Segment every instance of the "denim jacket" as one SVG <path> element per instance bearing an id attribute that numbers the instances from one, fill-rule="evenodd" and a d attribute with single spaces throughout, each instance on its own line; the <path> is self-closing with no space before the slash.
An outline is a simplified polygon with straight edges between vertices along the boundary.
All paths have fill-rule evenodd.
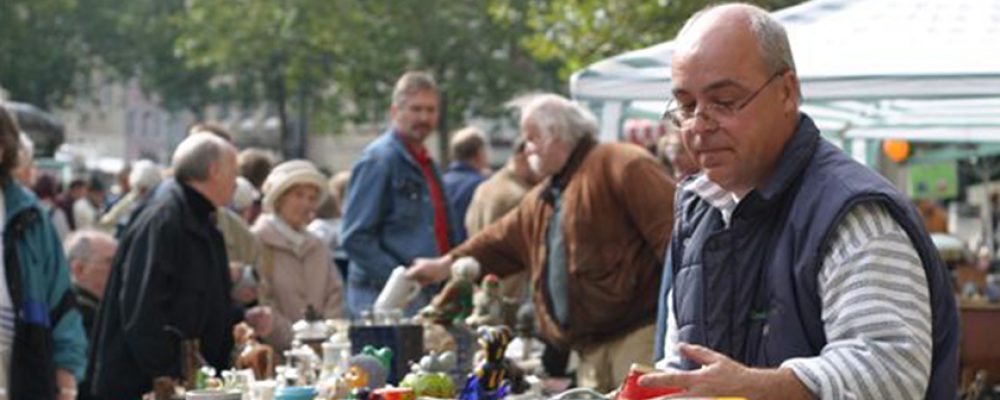
<path id="1" fill-rule="evenodd" d="M 396 266 L 409 266 L 416 257 L 439 257 L 434 231 L 434 212 L 428 185 L 417 162 L 406 149 L 404 144 L 391 129 L 371 143 L 365 150 L 353 168 L 347 195 L 342 223 L 343 246 L 350 260 L 348 278 L 350 285 L 381 289 Z M 457 232 L 455 218 L 450 218 L 453 213 L 449 210 L 449 241 L 454 245 Z M 440 172 L 437 166 L 433 165 L 434 175 L 442 189 Z"/>

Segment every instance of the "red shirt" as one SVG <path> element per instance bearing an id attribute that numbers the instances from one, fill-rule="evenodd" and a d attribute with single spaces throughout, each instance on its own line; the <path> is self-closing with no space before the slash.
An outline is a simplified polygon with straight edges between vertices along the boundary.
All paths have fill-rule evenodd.
<path id="1" fill-rule="evenodd" d="M 425 147 L 421 145 L 414 145 L 407 141 L 401 135 L 397 138 L 403 142 L 408 152 L 417 162 L 429 187 L 431 201 L 434 211 L 434 230 L 439 254 L 443 255 L 447 253 L 450 249 L 448 230 L 447 209 L 444 195 L 439 182 L 434 172 L 432 165 L 432 160 L 429 156 Z"/>

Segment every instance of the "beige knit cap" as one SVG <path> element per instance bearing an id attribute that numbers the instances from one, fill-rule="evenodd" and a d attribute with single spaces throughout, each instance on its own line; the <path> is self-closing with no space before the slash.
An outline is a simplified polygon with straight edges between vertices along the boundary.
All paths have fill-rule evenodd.
<path id="1" fill-rule="evenodd" d="M 289 160 L 274 167 L 267 177 L 262 186 L 264 195 L 262 203 L 264 212 L 273 214 L 275 204 L 282 195 L 294 186 L 300 184 L 307 184 L 315 187 L 319 192 L 319 203 L 327 196 L 326 179 L 311 162 L 304 160 Z"/>

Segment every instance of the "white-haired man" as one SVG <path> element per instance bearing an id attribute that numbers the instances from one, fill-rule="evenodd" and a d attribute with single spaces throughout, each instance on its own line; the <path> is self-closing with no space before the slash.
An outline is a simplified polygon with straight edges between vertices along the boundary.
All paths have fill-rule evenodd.
<path id="1" fill-rule="evenodd" d="M 116 235 L 120 235 L 122 230 L 128 225 L 129 218 L 137 205 L 145 200 L 146 194 L 151 193 L 162 180 L 162 172 L 160 167 L 151 161 L 143 159 L 137 161 L 132 165 L 127 179 L 129 191 L 114 204 L 99 220 L 99 227 L 106 232 L 112 232 Z"/>
<path id="2" fill-rule="evenodd" d="M 65 246 L 66 255 L 74 285 L 76 293 L 77 305 L 83 316 L 83 322 L 85 330 L 89 334 L 92 330 L 94 319 L 104 292 L 117 246 L 117 241 L 107 233 L 94 230 L 81 230 L 73 233 L 66 239 Z"/>
<path id="3" fill-rule="evenodd" d="M 577 350 L 582 358 L 577 372 L 579 385 L 609 391 L 626 375 L 632 362 L 651 362 L 655 300 L 666 244 L 672 228 L 671 206 L 674 192 L 674 183 L 657 161 L 640 147 L 617 143 L 598 144 L 594 138 L 598 129 L 597 121 L 587 109 L 558 95 L 540 95 L 529 103 L 522 112 L 521 126 L 532 170 L 548 179 L 529 193 L 518 207 L 443 257 L 432 259 L 417 259 L 409 274 L 424 283 L 447 279 L 450 264 L 458 257 L 471 256 L 480 262 L 485 274 L 493 273 L 502 277 L 521 271 L 530 271 L 534 305 L 543 338 L 552 344 Z"/>
<path id="4" fill-rule="evenodd" d="M 671 243 L 662 293 L 657 341 L 666 372 L 644 375 L 639 384 L 676 387 L 693 397 L 731 396 L 774 399 L 880 399 L 955 398 L 957 374 L 957 315 L 948 276 L 910 201 L 877 173 L 860 164 L 824 139 L 810 117 L 799 111 L 799 84 L 785 29 L 764 10 L 744 3 L 709 8 L 692 17 L 678 35 L 672 61 L 672 91 L 676 102 L 664 115 L 676 126 L 703 173 L 687 180 L 680 188 L 675 211 L 678 220 Z"/>
<path id="5" fill-rule="evenodd" d="M 90 229 L 83 229 L 69 235 L 64 244 L 67 261 L 72 278 L 76 301 L 76 305 L 82 316 L 84 329 L 88 336 L 88 340 L 93 341 L 89 335 L 93 332 L 94 321 L 104 294 L 112 263 L 117 247 L 117 241 L 110 235 L 104 232 Z M 89 382 L 85 380 L 79 383 L 78 399 L 83 400 L 95 398 L 88 393 Z"/>
<path id="6" fill-rule="evenodd" d="M 198 339 L 200 351 L 209 364 L 219 370 L 228 368 L 233 344 L 232 327 L 239 317 L 230 297 L 231 284 L 224 241 L 211 214 L 229 201 L 235 185 L 236 171 L 236 150 L 228 141 L 213 135 L 192 135 L 180 143 L 172 159 L 175 179 L 164 182 L 133 219 L 125 231 L 113 264 L 106 295 L 99 311 L 88 377 L 92 383 L 92 394 L 107 398 L 137 398 L 150 391 L 155 377 L 178 376 L 181 367 L 180 352 L 182 340 Z M 265 320 L 256 327 L 265 334 L 270 328 Z"/>

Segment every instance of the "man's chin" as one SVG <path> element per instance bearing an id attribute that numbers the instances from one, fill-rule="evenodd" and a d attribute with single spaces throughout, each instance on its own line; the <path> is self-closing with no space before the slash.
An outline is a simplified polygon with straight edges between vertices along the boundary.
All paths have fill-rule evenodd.
<path id="1" fill-rule="evenodd" d="M 410 138 L 416 141 L 421 142 L 425 141 L 431 134 L 433 132 L 428 130 L 429 131 L 413 130 L 409 135 Z"/>

